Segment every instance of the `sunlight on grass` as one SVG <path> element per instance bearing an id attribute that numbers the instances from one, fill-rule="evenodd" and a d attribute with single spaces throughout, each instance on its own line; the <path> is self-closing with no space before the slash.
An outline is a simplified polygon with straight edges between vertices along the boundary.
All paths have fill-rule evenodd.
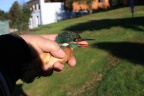
<path id="1" fill-rule="evenodd" d="M 57 23 L 46 25 L 41 28 L 32 32 L 31 34 L 52 34 L 59 33 L 63 31 L 73 31 L 78 33 L 84 38 L 92 38 L 96 40 L 92 41 L 88 41 L 91 47 L 84 49 L 78 48 L 74 49 L 74 54 L 77 60 L 77 65 L 74 67 L 70 67 L 66 65 L 63 71 L 59 73 L 60 72 L 54 72 L 53 76 L 47 77 L 42 77 L 36 80 L 31 84 L 25 84 L 18 89 L 14 94 L 18 94 L 19 90 L 23 90 L 23 92 L 29 96 L 140 96 L 144 95 L 144 61 L 143 56 L 144 58 L 144 51 L 141 49 L 144 49 L 143 43 L 144 43 L 144 6 L 135 6 L 135 17 L 131 18 L 130 8 L 128 7 L 121 8 L 99 12 L 81 17 L 67 20 L 61 21 Z M 15 95 L 13 96 L 19 96 Z"/>
<path id="2" fill-rule="evenodd" d="M 142 78 L 144 77 L 140 75 L 144 75 L 143 72 L 144 74 L 144 69 L 142 69 L 142 66 L 134 65 L 134 66 L 127 62 L 122 62 L 120 63 L 114 68 L 112 68 L 112 69 L 108 71 L 100 85 L 99 84 L 98 91 L 98 95 L 101 96 L 142 96 L 144 92 L 143 87 L 143 80 L 139 79 L 139 75 L 141 79 Z M 140 67 L 141 70 L 138 70 L 140 69 L 136 67 Z"/>

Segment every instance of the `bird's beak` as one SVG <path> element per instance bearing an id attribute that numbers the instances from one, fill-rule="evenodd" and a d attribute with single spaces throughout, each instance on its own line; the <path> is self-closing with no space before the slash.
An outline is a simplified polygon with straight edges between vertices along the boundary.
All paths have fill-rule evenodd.
<path id="1" fill-rule="evenodd" d="M 87 41 L 94 40 L 96 39 L 86 38 L 82 38 L 78 40 L 81 41 Z"/>
<path id="2" fill-rule="evenodd" d="M 87 40 L 96 40 L 94 39 L 86 38 L 83 38 L 79 39 L 77 43 L 78 47 L 85 48 L 89 46 Z"/>

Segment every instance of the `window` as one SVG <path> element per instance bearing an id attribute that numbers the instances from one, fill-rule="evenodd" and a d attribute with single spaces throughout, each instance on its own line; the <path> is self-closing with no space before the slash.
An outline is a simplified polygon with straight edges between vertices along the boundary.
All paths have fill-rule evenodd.
<path id="1" fill-rule="evenodd" d="M 33 11 L 36 10 L 36 6 L 34 4 L 33 7 Z"/>
<path id="2" fill-rule="evenodd" d="M 38 7 L 40 10 L 40 3 Z"/>

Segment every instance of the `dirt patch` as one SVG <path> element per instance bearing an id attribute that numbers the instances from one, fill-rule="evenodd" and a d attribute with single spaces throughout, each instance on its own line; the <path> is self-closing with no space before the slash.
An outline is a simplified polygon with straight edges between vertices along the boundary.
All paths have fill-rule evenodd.
<path id="1" fill-rule="evenodd" d="M 98 85 L 98 82 L 102 80 L 103 76 L 102 74 L 96 74 L 95 72 L 91 72 L 88 74 L 92 75 L 92 79 L 89 81 L 85 82 L 85 84 L 78 89 L 76 89 L 76 90 L 72 92 L 68 92 L 66 96 L 82 96 L 85 95 L 83 96 L 87 95 L 84 93 L 89 90 L 91 90 L 96 86 Z"/>

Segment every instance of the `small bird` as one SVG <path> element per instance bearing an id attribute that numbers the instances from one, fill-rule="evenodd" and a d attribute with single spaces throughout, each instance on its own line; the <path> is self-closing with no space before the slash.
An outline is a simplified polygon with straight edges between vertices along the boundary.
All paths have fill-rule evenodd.
<path id="1" fill-rule="evenodd" d="M 60 46 L 64 51 L 66 54 L 66 56 L 65 57 L 60 59 L 53 56 L 49 53 L 44 53 L 39 56 L 39 57 L 34 59 L 32 63 L 33 64 L 28 64 L 28 66 L 24 69 L 24 73 L 22 77 L 21 76 L 21 80 L 27 83 L 30 83 L 34 81 L 35 77 L 46 76 L 47 74 L 42 71 L 42 69 L 49 70 L 49 69 L 53 69 L 53 64 L 56 62 L 61 62 L 62 64 L 66 63 L 69 59 L 72 53 L 74 48 L 77 47 L 79 47 L 84 48 L 88 46 L 88 44 L 83 44 L 79 42 L 89 40 L 95 40 L 93 39 L 85 39 L 80 37 L 80 35 L 74 32 L 68 32 L 70 31 L 66 32 L 68 31 L 58 34 L 55 40 Z M 43 65 L 40 65 L 41 64 Z M 42 66 L 44 67 L 41 67 Z"/>
<path id="2" fill-rule="evenodd" d="M 53 68 L 53 64 L 58 61 L 64 64 L 65 63 L 68 61 L 73 51 L 73 48 L 78 47 L 84 48 L 88 46 L 88 44 L 82 44 L 78 43 L 81 41 L 92 40 L 94 39 L 84 39 L 80 37 L 80 35 L 74 32 L 71 32 L 68 31 L 58 34 L 58 36 L 57 36 L 55 41 L 61 46 L 62 49 L 63 47 L 64 52 L 65 50 L 66 56 L 64 58 L 60 59 L 56 58 L 50 55 L 52 54 L 48 53 L 43 53 L 40 57 L 44 65 L 44 68 L 48 69 L 49 68 Z"/>

